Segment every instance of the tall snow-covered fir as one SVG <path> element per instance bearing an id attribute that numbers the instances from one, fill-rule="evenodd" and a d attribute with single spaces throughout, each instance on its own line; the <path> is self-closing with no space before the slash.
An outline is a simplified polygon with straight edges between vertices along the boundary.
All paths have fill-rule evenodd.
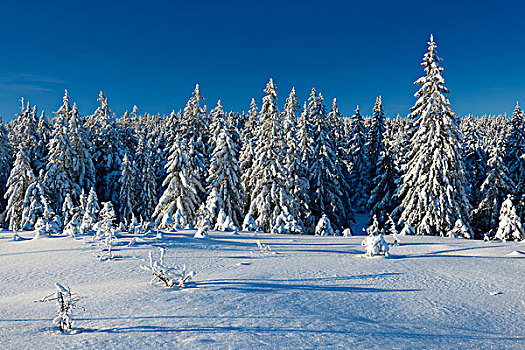
<path id="1" fill-rule="evenodd" d="M 248 187 L 252 188 L 249 213 L 254 218 L 257 225 L 265 231 L 270 231 L 279 215 L 283 214 L 287 216 L 292 214 L 294 205 L 290 190 L 292 186 L 288 173 L 285 155 L 286 147 L 281 115 L 277 106 L 277 94 L 272 78 L 264 89 L 265 94 L 259 114 L 259 126 L 256 132 L 257 143 L 254 152 L 254 162 L 251 177 L 248 181 Z"/>
<path id="2" fill-rule="evenodd" d="M 461 156 L 462 137 L 459 131 L 458 122 L 446 94 L 450 92 L 444 85 L 442 74 L 443 69 L 438 63 L 442 60 L 437 55 L 435 42 L 431 34 L 427 53 L 424 56 L 422 64 L 426 74 L 414 83 L 421 86 L 415 95 L 417 102 L 411 109 L 409 117 L 411 125 L 414 131 L 408 149 L 399 195 L 402 200 L 400 220 L 406 225 L 414 227 L 417 234 L 445 236 L 448 231 L 452 230 L 457 220 L 461 220 L 465 225 L 470 225 L 470 206 L 465 190 L 464 166 Z"/>

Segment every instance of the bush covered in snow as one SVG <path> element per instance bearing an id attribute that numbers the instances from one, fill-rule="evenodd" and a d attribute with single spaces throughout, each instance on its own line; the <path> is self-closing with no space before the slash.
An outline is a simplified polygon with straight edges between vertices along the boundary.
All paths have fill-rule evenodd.
<path id="1" fill-rule="evenodd" d="M 75 304 L 79 301 L 79 297 L 76 295 L 71 293 L 70 287 L 66 288 L 57 282 L 55 284 L 56 292 L 43 298 L 38 301 L 43 302 L 56 301 L 57 307 L 58 305 L 57 316 L 53 320 L 53 324 L 57 326 L 61 332 L 71 332 L 73 325 L 72 313 L 74 309 L 81 308 Z"/>
<path id="2" fill-rule="evenodd" d="M 366 250 L 365 255 L 366 257 L 370 257 L 378 255 L 383 255 L 388 256 L 389 247 L 382 234 L 376 235 L 369 235 L 365 237 L 361 243 L 362 246 L 365 246 Z"/>
<path id="3" fill-rule="evenodd" d="M 316 226 L 315 233 L 316 235 L 325 236 L 334 236 L 334 232 L 329 219 L 324 213 L 321 218 L 318 222 Z"/>
<path id="4" fill-rule="evenodd" d="M 499 225 L 496 233 L 495 238 L 503 241 L 508 240 L 520 240 L 525 238 L 523 227 L 519 216 L 517 216 L 515 207 L 512 201 L 512 197 L 509 195 L 503 203 L 500 212 L 499 220 Z"/>
<path id="5" fill-rule="evenodd" d="M 165 248 L 160 248 L 160 256 L 158 261 L 154 259 L 151 250 L 148 255 L 149 261 L 149 265 L 142 265 L 141 268 L 152 273 L 152 277 L 150 284 L 159 284 L 169 288 L 177 286 L 182 288 L 195 274 L 193 271 L 187 272 L 185 264 L 181 269 L 167 266 L 164 263 Z"/>

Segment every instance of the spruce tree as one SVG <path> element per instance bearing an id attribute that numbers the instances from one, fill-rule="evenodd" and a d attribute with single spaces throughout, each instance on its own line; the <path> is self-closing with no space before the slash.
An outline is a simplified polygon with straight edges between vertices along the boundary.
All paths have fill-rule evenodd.
<path id="1" fill-rule="evenodd" d="M 510 240 L 523 240 L 525 237 L 525 233 L 520 219 L 512 202 L 512 196 L 508 195 L 506 200 L 502 204 L 499 217 L 499 224 L 498 228 L 496 232 L 495 238 L 503 241 Z"/>
<path id="2" fill-rule="evenodd" d="M 93 186 L 90 190 L 84 209 L 84 214 L 83 214 L 81 227 L 83 232 L 87 233 L 92 230 L 93 226 L 98 220 L 98 216 L 100 208 L 98 202 L 98 197 L 96 192 Z"/>
<path id="3" fill-rule="evenodd" d="M 510 132 L 506 140 L 504 161 L 509 170 L 509 174 L 515 185 L 515 188 L 513 192 L 514 196 L 518 199 L 517 212 L 521 219 L 525 219 L 525 145 L 525 128 L 524 113 L 517 102 L 514 112 L 511 118 L 510 127 Z"/>
<path id="4" fill-rule="evenodd" d="M 114 114 L 109 107 L 105 94 L 101 91 L 97 100 L 101 104 L 92 115 L 87 118 L 86 123 L 92 135 L 93 151 L 92 155 L 95 161 L 96 181 L 96 191 L 102 202 L 112 201 L 114 203 L 118 203 L 119 187 L 119 181 L 121 166 L 121 161 L 123 154 L 123 148 Z"/>
<path id="5" fill-rule="evenodd" d="M 131 160 L 126 153 L 122 161 L 121 172 L 119 180 L 120 193 L 119 198 L 120 218 L 120 222 L 125 222 L 129 223 L 134 215 L 135 215 L 138 204 L 136 196 L 137 192 L 136 190 L 138 177 L 138 172 L 134 161 Z"/>
<path id="6" fill-rule="evenodd" d="M 303 157 L 303 150 L 301 149 L 298 134 L 298 115 L 302 113 L 300 105 L 297 101 L 297 96 L 293 87 L 284 106 L 283 116 L 284 128 L 287 149 L 286 156 L 286 165 L 292 185 L 291 191 L 291 195 L 293 199 L 293 214 L 297 219 L 298 225 L 301 229 L 301 233 L 307 232 L 312 233 L 315 225 L 315 218 L 311 216 L 309 190 L 310 185 L 308 179 L 309 173 Z"/>
<path id="7" fill-rule="evenodd" d="M 7 203 L 4 199 L 3 194 L 5 194 L 6 189 L 7 181 L 9 177 L 12 166 L 13 161 L 12 156 L 12 147 L 9 143 L 8 132 L 3 122 L 0 119 L 0 193 L 3 195 L 0 195 L 0 212 L 3 212 L 5 208 Z"/>
<path id="8" fill-rule="evenodd" d="M 188 100 L 182 116 L 181 127 L 181 132 L 184 138 L 188 140 L 187 145 L 188 158 L 195 164 L 193 166 L 196 171 L 197 178 L 196 179 L 199 183 L 203 183 L 207 174 L 209 133 L 208 129 L 210 122 L 205 109 L 201 105 L 204 99 L 201 95 L 199 85 L 197 84 L 191 98 Z"/>
<path id="9" fill-rule="evenodd" d="M 414 82 L 421 87 L 415 95 L 418 100 L 412 109 L 409 117 L 412 121 L 412 126 L 414 130 L 410 143 L 401 186 L 399 192 L 402 210 L 400 219 L 407 225 L 414 227 L 417 234 L 445 236 L 452 229 L 459 218 L 468 228 L 470 223 L 470 206 L 465 191 L 464 166 L 461 157 L 461 149 L 462 141 L 456 118 L 446 95 L 449 91 L 444 85 L 442 74 L 443 68 L 438 65 L 441 60 L 436 53 L 436 45 L 431 34 L 428 51 L 424 56 L 422 65 L 425 69 L 425 75 Z"/>
<path id="10" fill-rule="evenodd" d="M 5 221 L 9 223 L 9 230 L 20 230 L 22 227 L 23 204 L 27 188 L 36 181 L 30 162 L 24 151 L 20 148 L 17 153 L 15 161 L 9 177 L 7 181 L 7 188 L 4 197 L 7 200 L 6 215 Z"/>
<path id="11" fill-rule="evenodd" d="M 70 140 L 69 120 L 71 113 L 71 108 L 69 105 L 69 97 L 66 90 L 63 105 L 56 114 L 52 134 L 52 138 L 49 144 L 49 154 L 47 160 L 43 182 L 48 191 L 48 195 L 54 212 L 60 212 L 66 195 L 73 193 L 77 196 L 80 194 L 81 188 L 75 181 L 73 172 L 74 168 L 73 160 L 77 158 L 76 152 L 73 149 Z"/>
<path id="12" fill-rule="evenodd" d="M 373 180 L 374 187 L 373 187 L 367 204 L 370 209 L 371 217 L 376 217 L 380 229 L 384 228 L 388 220 L 389 216 L 397 206 L 398 204 L 396 195 L 398 174 L 395 168 L 393 157 L 390 149 L 386 148 L 381 153 L 377 165 L 377 175 Z"/>
<path id="13" fill-rule="evenodd" d="M 291 183 L 288 172 L 285 166 L 285 156 L 286 148 L 281 116 L 277 107 L 277 94 L 272 78 L 264 89 L 265 95 L 259 115 L 259 125 L 256 138 L 257 144 L 254 151 L 255 155 L 252 173 L 248 183 L 248 188 L 252 188 L 249 214 L 254 217 L 257 225 L 268 233 L 273 227 L 277 218 L 281 213 L 286 216 L 291 215 L 295 204 L 291 203 L 293 199 L 290 195 Z"/>
<path id="14" fill-rule="evenodd" d="M 354 114 L 351 118 L 351 127 L 352 125 L 351 137 L 348 148 L 349 166 L 349 183 L 352 184 L 352 195 L 351 199 L 352 207 L 358 212 L 362 213 L 365 211 L 367 200 L 367 194 L 369 190 L 370 184 L 369 172 L 370 166 L 368 155 L 365 126 L 364 128 L 363 118 L 360 113 L 359 106 L 357 106 Z"/>
<path id="15" fill-rule="evenodd" d="M 160 225 L 165 215 L 169 215 L 173 216 L 178 212 L 188 220 L 192 226 L 194 223 L 199 203 L 198 191 L 204 191 L 198 179 L 198 173 L 194 163 L 188 158 L 189 140 L 183 140 L 179 135 L 179 139 L 175 141 L 170 150 L 170 154 L 166 168 L 167 175 L 163 183 L 165 189 L 154 211 L 153 216 L 156 226 Z"/>
<path id="16" fill-rule="evenodd" d="M 327 215 L 337 228 L 348 224 L 346 214 L 348 208 L 347 185 L 344 178 L 341 165 L 337 159 L 335 139 L 330 130 L 323 101 L 322 94 L 317 95 L 313 88 L 308 103 L 309 118 L 314 126 L 312 134 L 314 143 L 313 154 L 312 160 L 309 169 L 310 193 L 312 215 L 316 218 L 321 218 L 323 214 Z"/>
<path id="17" fill-rule="evenodd" d="M 373 110 L 373 114 L 371 120 L 371 125 L 369 133 L 369 141 L 367 146 L 368 158 L 370 164 L 369 171 L 369 178 L 371 181 L 371 188 L 377 187 L 377 183 L 374 183 L 374 180 L 378 174 L 377 169 L 377 165 L 382 152 L 384 151 L 385 116 L 384 115 L 381 96 L 377 96 Z"/>
<path id="18" fill-rule="evenodd" d="M 501 205 L 507 195 L 511 194 L 515 188 L 514 183 L 510 177 L 508 169 L 503 161 L 501 154 L 503 147 L 499 145 L 495 145 L 491 151 L 488 163 L 489 169 L 484 181 L 480 187 L 482 195 L 480 202 L 473 212 L 473 218 L 474 228 L 479 238 L 488 233 L 497 229 L 499 220 L 498 216 L 500 212 Z"/>
<path id="19" fill-rule="evenodd" d="M 215 212 L 211 213 L 211 224 L 215 225 L 219 212 L 223 211 L 224 215 L 229 218 L 235 226 L 241 227 L 243 216 L 244 195 L 242 190 L 241 181 L 241 175 L 237 157 L 238 152 L 229 130 L 224 120 L 218 120 L 214 122 L 218 133 L 212 153 L 210 166 L 208 170 L 208 176 L 207 180 L 209 193 L 207 202 L 214 201 Z"/>
<path id="20" fill-rule="evenodd" d="M 463 157 L 465 165 L 465 177 L 467 181 L 467 194 L 472 207 L 476 208 L 481 200 L 482 193 L 481 190 L 481 186 L 486 177 L 487 169 L 487 154 L 481 144 L 482 137 L 478 129 L 478 124 L 472 115 L 469 115 L 463 119 L 461 125 L 464 137 L 463 152 Z"/>
<path id="21" fill-rule="evenodd" d="M 73 104 L 70 114 L 68 129 L 70 142 L 74 158 L 70 160 L 72 168 L 70 170 L 72 178 L 76 185 L 76 190 L 89 190 L 90 188 L 95 186 L 95 168 L 92 155 L 92 144 L 90 134 L 84 125 L 85 121 L 78 111 L 76 104 Z M 78 192 L 72 192 L 72 198 L 78 200 L 80 193 Z"/>

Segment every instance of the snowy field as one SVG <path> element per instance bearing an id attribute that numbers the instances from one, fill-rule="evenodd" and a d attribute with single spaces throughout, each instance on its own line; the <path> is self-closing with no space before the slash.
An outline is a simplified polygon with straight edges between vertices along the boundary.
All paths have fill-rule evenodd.
<path id="1" fill-rule="evenodd" d="M 525 345 L 525 244 L 511 242 L 499 243 L 432 237 L 402 237 L 400 246 L 392 247 L 390 257 L 364 258 L 361 237 L 321 237 L 241 233 L 237 235 L 213 232 L 207 240 L 193 239 L 193 231 L 166 233 L 162 241 L 151 238 L 127 248 L 130 237 L 121 239 L 116 260 L 100 262 L 94 256 L 99 250 L 86 239 L 58 238 L 12 241 L 12 232 L 2 231 L 0 235 L 0 348 L 5 349 L 288 349 L 368 349 L 373 348 L 394 349 L 523 349 Z M 185 265 L 197 274 L 185 289 L 169 289 L 149 284 L 150 274 L 140 268 L 152 248 L 157 253 L 160 246 L 166 247 L 166 264 Z M 75 312 L 75 331 L 71 334 L 58 334 L 51 323 L 55 310 L 54 303 L 34 303 L 39 299 L 54 292 L 55 281 L 68 286 L 82 297 L 79 304 L 87 310 Z M 255 243 L 257 239 L 271 247 L 270 255 L 261 253 Z M 21 232 L 22 237 L 31 238 L 31 232 Z"/>

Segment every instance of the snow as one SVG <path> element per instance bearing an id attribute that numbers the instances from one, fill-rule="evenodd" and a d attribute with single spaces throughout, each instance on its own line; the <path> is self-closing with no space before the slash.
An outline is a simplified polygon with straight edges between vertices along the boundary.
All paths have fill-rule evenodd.
<path id="1" fill-rule="evenodd" d="M 124 236 L 115 248 L 121 259 L 101 262 L 91 256 L 98 249 L 87 239 L 54 236 L 32 241 L 33 232 L 18 232 L 24 240 L 12 241 L 13 231 L 0 231 L 0 279 L 2 283 L 0 298 L 0 337 L 3 349 L 25 349 L 36 343 L 40 349 L 98 348 L 219 349 L 384 348 L 468 349 L 492 348 L 523 349 L 525 320 L 525 245 L 517 242 L 488 242 L 424 236 L 405 236 L 401 245 L 390 248 L 390 256 L 371 259 L 363 258 L 362 237 L 318 237 L 303 235 L 277 235 L 241 232 L 237 235 L 212 231 L 207 240 L 193 239 L 194 229 L 162 233 L 163 240 L 142 236 L 127 248 L 133 238 Z M 149 284 L 152 275 L 139 267 L 148 263 L 148 251 L 158 252 L 159 247 L 166 247 L 165 263 L 169 266 L 185 266 L 197 274 L 184 289 L 169 289 Z M 80 297 L 78 305 L 86 309 L 73 312 L 74 332 L 66 335 L 59 334 L 51 324 L 56 311 L 52 303 L 33 303 L 46 295 L 53 294 L 55 281 L 68 287 Z M 279 254 L 250 254 L 257 246 L 257 240 Z M 392 236 L 384 236 L 392 244 Z"/>

